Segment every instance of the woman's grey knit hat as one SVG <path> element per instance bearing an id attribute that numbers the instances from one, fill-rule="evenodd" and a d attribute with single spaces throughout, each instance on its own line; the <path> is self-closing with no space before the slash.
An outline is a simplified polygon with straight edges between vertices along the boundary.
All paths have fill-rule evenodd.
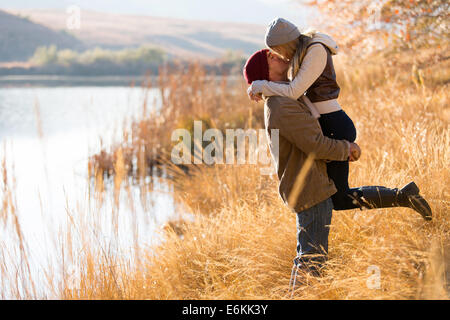
<path id="1" fill-rule="evenodd" d="M 275 18 L 269 25 L 266 32 L 265 40 L 266 46 L 271 47 L 284 44 L 289 42 L 299 37 L 301 34 L 299 30 L 295 25 L 288 21 L 282 18 Z"/>

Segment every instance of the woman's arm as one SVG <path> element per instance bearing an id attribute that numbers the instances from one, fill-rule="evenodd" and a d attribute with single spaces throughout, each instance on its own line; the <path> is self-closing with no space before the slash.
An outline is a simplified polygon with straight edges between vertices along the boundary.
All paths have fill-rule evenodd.
<path id="1" fill-rule="evenodd" d="M 327 53 L 325 48 L 320 44 L 313 44 L 308 50 L 300 67 L 299 71 L 296 76 L 291 82 L 284 84 L 263 80 L 257 80 L 252 82 L 250 89 L 253 94 L 261 93 L 266 96 L 284 96 L 296 100 L 303 95 L 308 88 L 313 84 L 322 73 L 326 66 L 327 60 Z"/>

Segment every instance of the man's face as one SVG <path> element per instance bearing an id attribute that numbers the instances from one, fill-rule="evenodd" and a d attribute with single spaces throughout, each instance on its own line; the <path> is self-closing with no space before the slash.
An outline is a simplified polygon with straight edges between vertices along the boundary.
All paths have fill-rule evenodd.
<path id="1" fill-rule="evenodd" d="M 279 56 L 269 51 L 267 54 L 267 59 L 269 67 L 269 80 L 272 81 L 284 81 L 288 80 L 286 75 L 289 67 L 289 62 L 288 62 L 284 60 Z"/>

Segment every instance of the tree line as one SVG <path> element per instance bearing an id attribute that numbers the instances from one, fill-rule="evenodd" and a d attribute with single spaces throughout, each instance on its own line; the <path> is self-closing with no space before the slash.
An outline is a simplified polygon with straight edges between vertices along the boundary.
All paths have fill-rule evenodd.
<path id="1" fill-rule="evenodd" d="M 57 75 L 90 76 L 121 76 L 130 75 L 137 76 L 149 74 L 157 75 L 161 66 L 181 65 L 189 63 L 187 61 L 180 60 L 164 51 L 163 49 L 146 45 L 136 48 L 127 48 L 119 50 L 113 50 L 96 47 L 92 49 L 81 52 L 69 49 L 59 49 L 54 45 L 38 47 L 35 51 L 33 56 L 29 59 L 29 67 L 0 68 L 0 74 L 7 75 Z M 246 59 L 239 53 L 228 51 L 223 57 L 214 61 L 205 62 L 201 62 L 207 70 L 219 73 L 235 73 L 240 72 Z"/>

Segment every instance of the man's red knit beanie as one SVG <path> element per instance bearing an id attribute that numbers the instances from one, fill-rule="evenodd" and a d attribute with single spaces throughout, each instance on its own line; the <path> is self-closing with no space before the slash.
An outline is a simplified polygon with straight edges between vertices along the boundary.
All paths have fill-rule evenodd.
<path id="1" fill-rule="evenodd" d="M 269 80 L 269 66 L 267 60 L 267 53 L 270 51 L 267 49 L 262 49 L 262 50 L 255 52 L 247 61 L 245 65 L 243 70 L 243 74 L 248 84 L 250 84 L 256 80 Z"/>

